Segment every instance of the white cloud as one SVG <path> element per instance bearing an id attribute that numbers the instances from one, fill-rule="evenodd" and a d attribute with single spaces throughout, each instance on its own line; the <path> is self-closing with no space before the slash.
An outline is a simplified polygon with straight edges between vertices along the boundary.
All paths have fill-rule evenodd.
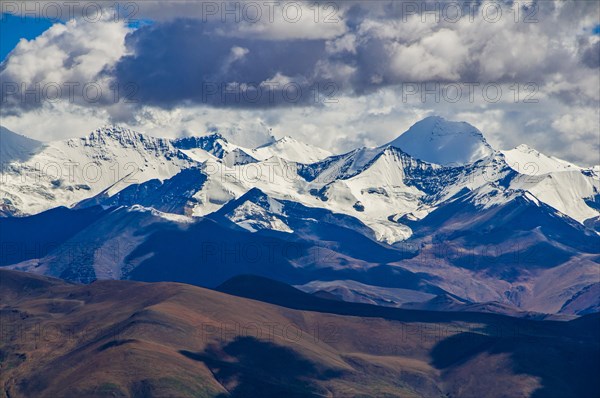
<path id="1" fill-rule="evenodd" d="M 160 136 L 199 133 L 215 128 L 235 132 L 247 131 L 255 135 L 266 126 L 273 127 L 275 135 L 290 135 L 337 152 L 359 145 L 379 145 L 394 138 L 420 118 L 435 113 L 454 119 L 463 119 L 479 127 L 495 147 L 506 148 L 525 143 L 550 154 L 583 164 L 598 163 L 598 109 L 600 98 L 600 76 L 597 69 L 581 61 L 600 39 L 590 33 L 600 17 L 598 7 L 584 2 L 538 2 L 537 23 L 514 22 L 514 15 L 505 10 L 501 21 L 490 23 L 477 14 L 472 22 L 467 16 L 456 23 L 410 15 L 405 19 L 393 13 L 393 2 L 366 4 L 357 12 L 350 3 L 341 3 L 336 23 L 324 23 L 325 10 L 321 4 L 319 21 L 315 22 L 310 3 L 303 3 L 302 17 L 296 22 L 284 19 L 280 9 L 272 23 L 266 19 L 256 22 L 223 23 L 221 14 L 209 16 L 211 27 L 224 36 L 248 39 L 259 38 L 288 43 L 290 54 L 294 54 L 296 41 L 323 40 L 322 57 L 302 75 L 287 74 L 268 62 L 270 76 L 281 83 L 305 79 L 308 84 L 315 79 L 335 81 L 340 89 L 335 95 L 339 102 L 308 107 L 304 106 L 254 110 L 213 108 L 183 101 L 174 108 L 115 103 L 91 104 L 79 96 L 73 105 L 65 102 L 32 104 L 3 111 L 2 123 L 13 130 L 42 139 L 81 135 L 109 121 L 125 121 L 135 128 Z M 2 82 L 36 83 L 98 82 L 106 91 L 111 80 L 111 70 L 126 53 L 125 38 L 129 30 L 125 24 L 106 21 L 91 23 L 81 20 L 55 25 L 36 39 L 19 43 L 0 71 Z M 429 96 L 424 103 L 418 95 L 405 102 L 397 85 L 410 81 L 433 82 L 439 80 L 461 82 L 502 82 L 503 96 L 497 103 L 486 102 L 479 93 L 472 103 L 463 99 L 457 103 L 438 101 Z M 201 4 L 186 2 L 141 2 L 137 17 L 165 21 L 181 17 L 203 19 Z M 245 64 L 257 51 L 253 46 L 235 45 L 224 47 L 231 52 L 225 63 L 225 69 Z M 521 91 L 519 101 L 515 102 L 510 86 L 517 83 L 521 90 L 527 82 L 534 82 L 540 90 L 535 95 L 539 103 L 523 104 L 525 92 Z M 268 54 L 269 48 L 257 47 Z"/>
<path id="2" fill-rule="evenodd" d="M 448 29 L 440 29 L 416 43 L 406 45 L 394 43 L 390 45 L 392 68 L 394 75 L 412 81 L 445 80 L 460 80 L 460 70 L 465 62 L 468 54 L 467 48 L 461 42 L 457 33 Z"/>
<path id="3" fill-rule="evenodd" d="M 578 109 L 562 115 L 556 115 L 552 123 L 552 127 L 558 131 L 572 137 L 575 140 L 583 138 L 587 136 L 593 135 L 598 133 L 598 129 L 599 111 L 589 108 L 587 109 Z"/>
<path id="4" fill-rule="evenodd" d="M 64 24 L 56 23 L 41 35 L 30 41 L 22 39 L 3 64 L 3 68 L 0 72 L 0 78 L 3 82 L 2 89 L 5 92 L 14 88 L 8 86 L 9 82 L 18 86 L 16 95 L 6 96 L 9 101 L 5 105 L 26 105 L 25 107 L 33 108 L 41 106 L 43 102 L 53 102 L 58 95 L 65 100 L 81 104 L 87 102 L 105 100 L 110 101 L 113 97 L 110 86 L 110 76 L 103 73 L 113 66 L 126 53 L 125 36 L 129 30 L 121 23 L 102 21 L 91 23 L 80 20 L 72 20 Z M 26 94 L 26 90 L 37 95 Z"/>

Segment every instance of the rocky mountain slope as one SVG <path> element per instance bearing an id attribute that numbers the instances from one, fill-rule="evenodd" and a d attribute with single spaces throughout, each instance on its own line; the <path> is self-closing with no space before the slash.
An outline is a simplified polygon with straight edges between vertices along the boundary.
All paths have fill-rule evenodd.
<path id="1" fill-rule="evenodd" d="M 377 289 L 407 289 L 405 297 L 395 297 L 398 303 L 408 303 L 417 294 L 449 295 L 463 302 L 529 311 L 570 316 L 589 312 L 599 304 L 590 292 L 597 283 L 600 260 L 600 169 L 580 167 L 522 146 L 506 151 L 493 150 L 479 130 L 468 124 L 431 116 L 416 124 L 397 139 L 382 147 L 357 149 L 337 156 L 287 137 L 256 148 L 246 148 L 230 142 L 217 133 L 171 140 L 151 137 L 119 127 L 106 127 L 81 138 L 41 144 L 2 129 L 3 164 L 1 194 L 2 265 L 82 282 L 104 279 L 172 280 L 213 287 L 242 272 L 263 275 L 297 285 L 327 283 L 328 290 L 342 292 L 343 297 L 361 302 L 358 292 L 366 293 L 370 302 L 390 300 L 389 292 Z M 40 248 L 32 251 L 23 231 L 33 231 Z M 348 293 L 347 279 L 367 286 Z M 82 218 L 73 225 L 63 221 Z M 164 266 L 176 260 L 177 267 Z"/>

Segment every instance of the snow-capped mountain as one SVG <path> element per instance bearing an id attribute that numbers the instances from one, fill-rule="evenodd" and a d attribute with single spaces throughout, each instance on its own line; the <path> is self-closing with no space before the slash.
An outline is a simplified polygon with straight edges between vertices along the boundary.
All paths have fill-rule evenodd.
<path id="1" fill-rule="evenodd" d="M 300 142 L 288 136 L 282 138 L 255 148 L 246 148 L 229 142 L 221 135 L 217 133 L 213 133 L 209 135 L 200 137 L 187 137 L 174 140 L 173 145 L 195 160 L 202 162 L 211 159 L 213 160 L 220 159 L 229 167 L 267 160 L 273 157 L 278 157 L 292 162 L 308 164 L 313 163 L 326 158 L 333 154 L 323 149 Z"/>
<path id="2" fill-rule="evenodd" d="M 340 155 L 328 156 L 329 152 L 306 145 L 287 137 L 256 148 L 244 148 L 229 142 L 219 134 L 170 140 L 150 137 L 122 128 L 101 128 L 86 137 L 41 145 L 33 141 L 22 144 L 24 138 L 4 131 L 4 153 L 29 153 L 27 160 L 6 162 L 2 176 L 3 212 L 9 214 L 33 214 L 57 206 L 72 206 L 81 201 L 99 195 L 104 198 L 113 196 L 129 186 L 155 181 L 155 185 L 171 178 L 184 169 L 192 167 L 200 169 L 206 181 L 186 190 L 187 203 L 179 207 L 196 216 L 208 214 L 255 187 L 272 196 L 356 217 L 372 228 L 378 240 L 392 244 L 410 238 L 411 230 L 401 221 L 420 219 L 463 189 L 479 192 L 473 199 L 479 206 L 499 205 L 515 191 L 527 191 L 538 200 L 549 205 L 582 224 L 599 216 L 598 201 L 600 175 L 593 169 L 585 169 L 521 146 L 511 151 L 493 151 L 479 130 L 463 122 L 450 122 L 438 117 L 429 117 L 417 123 L 391 143 L 377 148 L 362 148 Z M 118 196 L 131 197 L 130 189 Z M 171 182 L 170 187 L 181 186 Z"/>
<path id="3" fill-rule="evenodd" d="M 369 302 L 391 299 L 391 291 L 381 289 L 408 289 L 406 297 L 448 294 L 461 302 L 478 303 L 496 302 L 526 310 L 556 313 L 596 308 L 588 293 L 598 281 L 597 265 L 600 257 L 600 167 L 584 168 L 522 146 L 506 151 L 493 150 L 479 130 L 464 122 L 452 122 L 435 116 L 417 123 L 391 143 L 375 148 L 359 148 L 337 156 L 286 136 L 255 148 L 239 146 L 215 132 L 204 136 L 169 139 L 151 137 L 120 127 L 105 127 L 81 138 L 40 144 L 2 128 L 2 184 L 0 188 L 1 228 L 41 223 L 46 224 L 76 214 L 95 214 L 98 204 L 109 213 L 81 218 L 90 222 L 40 254 L 10 255 L 2 264 L 85 282 L 97 278 L 141 278 L 145 280 L 177 280 L 206 285 L 224 282 L 222 278 L 242 273 L 256 273 L 301 285 L 316 287 L 361 301 L 360 294 Z M 208 259 L 199 260 L 195 242 L 212 241 L 231 250 L 228 238 L 261 246 L 261 251 L 271 244 L 295 248 L 260 266 L 244 260 L 228 261 L 219 274 L 189 273 L 196 263 L 211 268 Z M 90 252 L 67 261 L 68 243 L 89 241 Z M 130 242 L 114 264 L 101 251 L 110 244 Z M 176 277 L 161 267 L 171 254 L 177 259 Z M 560 279 L 557 289 L 543 290 L 555 277 Z M 324 282 L 354 280 L 362 286 L 345 282 L 337 287 Z M 178 247 L 175 256 L 167 244 Z M 54 213 L 59 206 L 70 208 Z"/>
<path id="4" fill-rule="evenodd" d="M 332 153 L 323 149 L 300 142 L 289 136 L 285 136 L 285 137 L 268 144 L 253 149 L 251 154 L 258 159 L 262 160 L 266 160 L 274 156 L 277 156 L 289 161 L 306 164 L 313 163 L 329 157 L 333 154 Z"/>
<path id="5" fill-rule="evenodd" d="M 46 143 L 39 147 L 23 161 L 12 160 L 4 164 L 1 177 L 3 182 L 0 187 L 1 211 L 6 214 L 22 215 L 35 214 L 48 209 L 60 206 L 72 206 L 81 201 L 104 191 L 116 193 L 130 185 L 144 182 L 154 178 L 163 179 L 169 178 L 195 162 L 173 146 L 169 139 L 149 137 L 131 130 L 118 127 L 106 127 L 97 130 L 84 137 Z M 7 154 L 13 150 L 6 148 Z M 3 137 L 3 146 L 7 143 Z"/>
<path id="6" fill-rule="evenodd" d="M 567 171 L 581 171 L 582 168 L 566 161 L 557 158 L 552 156 L 547 156 L 532 148 L 524 144 L 522 144 L 511 150 L 501 151 L 505 158 L 508 165 L 516 171 L 522 174 L 531 175 L 541 175 L 554 172 Z"/>
<path id="7" fill-rule="evenodd" d="M 414 157 L 427 162 L 443 165 L 462 165 L 474 162 L 489 156 L 493 153 L 493 149 L 486 141 L 482 133 L 475 127 L 465 122 L 458 122 L 448 121 L 438 116 L 430 116 L 415 124 L 407 131 L 391 142 L 388 145 L 397 147 Z"/>
<path id="8" fill-rule="evenodd" d="M 417 123 L 391 143 L 377 148 L 361 148 L 342 155 L 329 156 L 328 152 L 306 145 L 287 137 L 256 148 L 244 148 L 229 142 L 219 134 L 170 140 L 150 137 L 130 130 L 114 127 L 100 129 L 83 138 L 56 142 L 42 145 L 4 130 L 3 153 L 29 154 L 26 160 L 6 162 L 3 172 L 3 212 L 10 214 L 32 214 L 57 206 L 69 206 L 98 195 L 105 197 L 112 196 L 131 185 L 139 185 L 151 180 L 161 184 L 184 169 L 192 167 L 201 169 L 206 181 L 186 192 L 190 202 L 184 206 L 191 215 L 207 215 L 255 187 L 272 196 L 353 216 L 370 226 L 379 240 L 392 244 L 407 239 L 412 233 L 401 219 L 420 219 L 463 189 L 479 192 L 474 199 L 481 206 L 492 206 L 500 203 L 514 191 L 527 191 L 538 200 L 551 206 L 582 224 L 600 215 L 597 208 L 599 174 L 593 169 L 584 169 L 555 158 L 551 158 L 523 146 L 504 152 L 494 151 L 475 127 L 463 122 L 450 122 L 438 117 L 429 117 Z M 130 197 L 131 189 L 119 196 Z"/>

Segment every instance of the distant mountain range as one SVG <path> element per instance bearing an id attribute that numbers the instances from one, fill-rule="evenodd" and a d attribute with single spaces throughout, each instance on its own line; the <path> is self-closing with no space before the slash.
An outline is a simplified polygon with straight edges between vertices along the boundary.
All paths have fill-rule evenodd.
<path id="1" fill-rule="evenodd" d="M 504 152 L 492 148 L 477 127 L 432 116 L 419 122 L 390 143 L 376 148 L 359 148 L 339 156 L 287 137 L 253 149 L 236 145 L 218 134 L 174 139 L 155 138 L 120 127 L 104 127 L 84 137 L 48 143 L 37 142 L 1 127 L 0 231 L 2 235 L 1 266 L 87 283 L 99 279 L 130 279 L 146 281 L 179 281 L 213 288 L 239 274 L 260 275 L 298 286 L 301 290 L 337 299 L 402 308 L 499 312 L 525 317 L 568 318 L 598 311 L 600 279 L 600 166 L 582 167 L 542 154 L 524 145 Z"/>

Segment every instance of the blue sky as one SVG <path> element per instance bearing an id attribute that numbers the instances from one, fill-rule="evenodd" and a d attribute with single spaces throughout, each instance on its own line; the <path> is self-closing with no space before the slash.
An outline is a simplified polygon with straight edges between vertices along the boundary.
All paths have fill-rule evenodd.
<path id="1" fill-rule="evenodd" d="M 19 40 L 23 38 L 29 40 L 34 39 L 58 21 L 45 18 L 35 17 L 37 18 L 18 16 L 6 13 L 0 14 L 0 62 L 5 59 L 8 54 L 18 44 Z M 137 19 L 131 21 L 128 26 L 135 29 L 153 23 L 148 19 Z"/>
<path id="2" fill-rule="evenodd" d="M 0 60 L 4 60 L 8 54 L 17 44 L 22 37 L 29 40 L 38 36 L 47 29 L 54 23 L 48 19 L 40 18 L 33 18 L 17 16 L 3 13 L 0 18 Z"/>

